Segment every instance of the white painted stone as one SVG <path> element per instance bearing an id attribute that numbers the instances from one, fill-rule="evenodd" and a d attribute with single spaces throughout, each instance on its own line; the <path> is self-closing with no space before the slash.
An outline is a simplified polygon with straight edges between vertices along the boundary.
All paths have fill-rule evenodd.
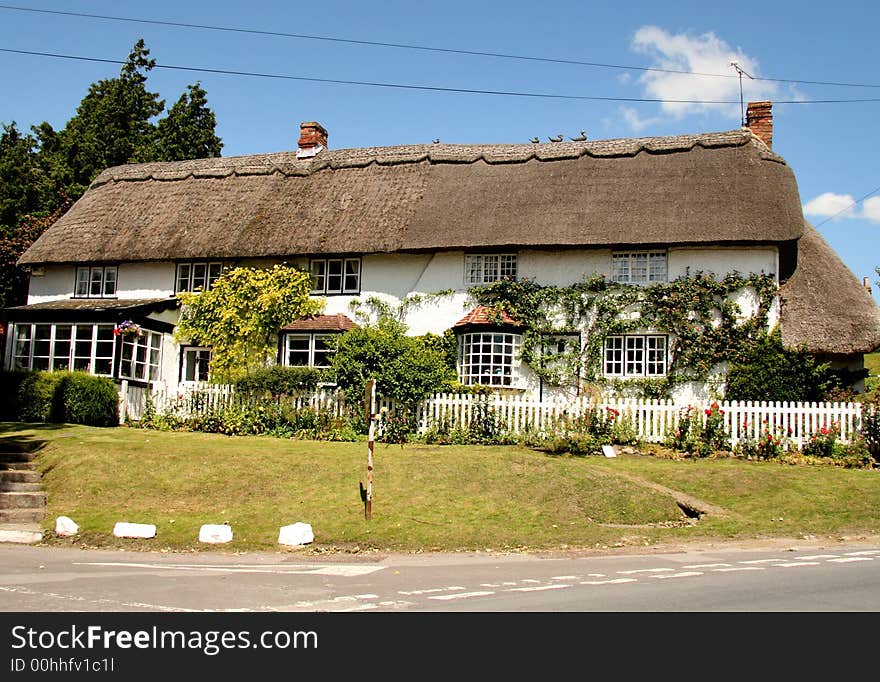
<path id="1" fill-rule="evenodd" d="M 314 540 L 314 536 L 312 526 L 306 523 L 298 522 L 280 528 L 278 543 L 282 545 L 293 546 L 297 546 L 312 543 Z"/>
<path id="2" fill-rule="evenodd" d="M 141 524 L 122 522 L 117 522 L 114 527 L 113 536 L 124 538 L 151 538 L 156 536 L 156 526 L 152 524 Z"/>
<path id="3" fill-rule="evenodd" d="M 605 457 L 613 458 L 617 456 L 616 452 L 613 446 L 609 445 L 603 445 L 602 450 Z"/>
<path id="4" fill-rule="evenodd" d="M 233 540 L 233 533 L 230 525 L 224 524 L 219 525 L 213 524 L 206 524 L 201 526 L 199 534 L 199 542 L 205 543 L 218 544 L 227 543 Z"/>
<path id="5" fill-rule="evenodd" d="M 79 530 L 79 526 L 70 518 L 66 516 L 59 516 L 56 520 L 55 533 L 60 536 L 74 536 Z"/>

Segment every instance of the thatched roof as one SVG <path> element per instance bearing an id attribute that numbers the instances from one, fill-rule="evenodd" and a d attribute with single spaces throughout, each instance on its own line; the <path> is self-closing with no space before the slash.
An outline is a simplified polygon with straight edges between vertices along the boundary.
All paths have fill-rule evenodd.
<path id="1" fill-rule="evenodd" d="M 444 249 L 773 242 L 796 239 L 802 232 L 802 211 L 792 169 L 746 129 L 718 133 L 618 140 L 501 145 L 461 145 L 441 144 L 321 151 L 314 158 L 297 160 L 295 152 L 165 163 L 133 164 L 105 170 L 73 207 L 36 241 L 18 262 L 22 265 L 92 261 L 104 262 L 204 258 L 281 257 L 296 255 L 424 251 Z"/>
<path id="2" fill-rule="evenodd" d="M 781 329 L 783 340 L 789 346 L 804 346 L 812 352 L 826 354 L 847 354 L 871 352 L 880 347 L 880 310 L 873 298 L 813 226 L 806 222 L 804 234 L 797 244 L 797 266 L 793 274 L 780 290 L 782 304 Z"/>

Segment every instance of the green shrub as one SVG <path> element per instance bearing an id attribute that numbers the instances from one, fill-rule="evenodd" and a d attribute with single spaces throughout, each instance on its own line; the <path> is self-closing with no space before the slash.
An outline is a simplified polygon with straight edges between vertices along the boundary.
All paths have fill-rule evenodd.
<path id="1" fill-rule="evenodd" d="M 114 426 L 118 424 L 118 393 L 115 383 L 107 377 L 100 377 L 81 372 L 54 371 L 50 372 L 32 372 L 14 377 L 17 387 L 7 407 L 9 416 L 17 421 L 34 422 L 73 423 L 97 426 Z"/>
<path id="2" fill-rule="evenodd" d="M 861 426 L 861 433 L 865 441 L 866 449 L 876 462 L 880 462 L 880 409 L 876 403 L 864 405 Z"/>
<path id="3" fill-rule="evenodd" d="M 290 396 L 315 391 L 322 375 L 320 370 L 308 367 L 296 367 L 274 366 L 257 371 L 250 375 L 239 378 L 234 382 L 235 390 L 242 393 L 251 394 L 269 394 L 273 396 Z"/>

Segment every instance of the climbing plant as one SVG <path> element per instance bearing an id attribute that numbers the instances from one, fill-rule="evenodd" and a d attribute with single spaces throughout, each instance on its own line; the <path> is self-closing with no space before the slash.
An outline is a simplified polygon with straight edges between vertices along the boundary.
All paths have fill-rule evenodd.
<path id="1" fill-rule="evenodd" d="M 720 363 L 743 361 L 748 355 L 748 349 L 767 328 L 768 317 L 776 292 L 773 276 L 762 274 L 743 275 L 735 271 L 720 279 L 709 273 L 698 272 L 693 276 L 642 286 L 612 282 L 601 275 L 594 275 L 569 286 L 541 285 L 529 279 L 500 281 L 469 289 L 469 295 L 474 301 L 489 308 L 500 323 L 502 312 L 517 320 L 524 328 L 521 357 L 546 385 L 565 386 L 579 379 L 594 384 L 604 384 L 618 392 L 626 390 L 648 397 L 665 397 L 676 384 L 685 381 L 706 381 Z M 607 336 L 634 332 L 643 329 L 670 334 L 670 358 L 666 377 L 608 380 L 602 373 L 603 343 Z M 545 345 L 548 338 L 561 338 L 578 329 L 585 333 L 586 343 L 566 342 L 554 352 L 551 363 L 546 361 Z M 735 297 L 753 295 L 756 311 L 751 315 L 744 315 Z"/>

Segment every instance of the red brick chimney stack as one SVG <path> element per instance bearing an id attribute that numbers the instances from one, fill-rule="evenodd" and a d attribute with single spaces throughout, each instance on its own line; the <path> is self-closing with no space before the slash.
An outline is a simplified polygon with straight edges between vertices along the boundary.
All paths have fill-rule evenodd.
<path id="1" fill-rule="evenodd" d="M 773 127 L 772 112 L 772 104 L 769 100 L 759 102 L 749 102 L 746 114 L 746 125 L 751 131 L 755 135 L 765 143 L 768 147 L 772 148 Z"/>
<path id="2" fill-rule="evenodd" d="M 300 136 L 298 142 L 298 147 L 300 151 L 314 150 L 316 152 L 321 150 L 318 148 L 327 148 L 328 142 L 328 132 L 320 123 L 312 121 L 310 122 L 302 122 L 300 126 Z"/>

